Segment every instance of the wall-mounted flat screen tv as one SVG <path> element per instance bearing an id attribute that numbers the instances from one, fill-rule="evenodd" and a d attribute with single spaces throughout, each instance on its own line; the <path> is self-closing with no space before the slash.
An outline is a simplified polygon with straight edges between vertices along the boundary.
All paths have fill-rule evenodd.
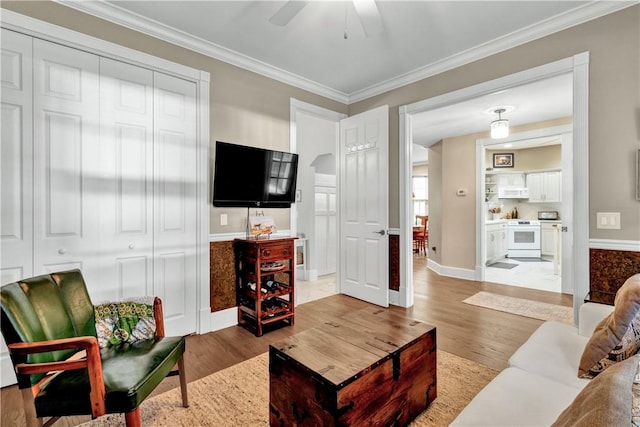
<path id="1" fill-rule="evenodd" d="M 215 156 L 212 205 L 219 207 L 246 207 L 287 208 L 295 201 L 298 155 L 293 153 L 283 152 L 217 141 Z"/>

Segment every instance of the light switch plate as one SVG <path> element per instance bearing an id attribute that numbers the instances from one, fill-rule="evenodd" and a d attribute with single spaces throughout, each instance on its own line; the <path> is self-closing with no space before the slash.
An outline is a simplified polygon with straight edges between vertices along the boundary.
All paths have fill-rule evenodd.
<path id="1" fill-rule="evenodd" d="M 597 212 L 597 229 L 621 229 L 620 222 L 620 212 Z"/>
<path id="2" fill-rule="evenodd" d="M 223 226 L 227 225 L 228 223 L 228 215 L 226 214 L 220 214 L 220 225 Z"/>

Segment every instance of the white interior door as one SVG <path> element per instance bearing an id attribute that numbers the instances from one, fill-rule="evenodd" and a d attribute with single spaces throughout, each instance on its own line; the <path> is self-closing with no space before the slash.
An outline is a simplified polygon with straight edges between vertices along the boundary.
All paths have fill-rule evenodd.
<path id="1" fill-rule="evenodd" d="M 105 58 L 100 58 L 101 152 L 100 160 L 102 169 L 100 207 L 102 217 L 100 231 L 100 251 L 103 286 L 101 286 L 99 300 L 115 301 L 133 297 L 152 295 L 153 249 L 153 71 Z"/>
<path id="2" fill-rule="evenodd" d="M 385 307 L 389 305 L 388 275 L 388 106 L 383 106 L 342 120 L 340 127 L 340 146 L 339 150 L 340 178 L 339 190 L 340 194 L 340 265 L 339 272 L 340 288 L 342 293 Z"/>
<path id="3" fill-rule="evenodd" d="M 5 284 L 33 274 L 33 239 L 32 202 L 33 197 L 32 182 L 33 167 L 32 158 L 33 149 L 32 126 L 32 38 L 24 35 L 2 29 L 1 42 L 1 122 L 0 167 L 0 284 Z M 5 386 L 17 382 L 4 339 L 0 336 L 0 385 Z"/>
<path id="4" fill-rule="evenodd" d="M 32 124 L 32 38 L 18 33 L 2 29 L 1 74 L 2 83 L 1 100 L 0 189 L 0 284 L 8 283 L 33 274 L 32 239 L 32 200 L 33 196 L 32 183 L 32 153 L 33 149 Z"/>
<path id="5" fill-rule="evenodd" d="M 99 85 L 98 81 L 99 65 L 98 56 L 38 39 L 33 39 L 34 84 L 34 174 L 34 233 L 34 275 L 80 267 L 91 294 L 94 289 L 99 289 L 100 278 L 99 267 L 99 232 L 100 228 L 99 185 L 100 178 L 99 163 Z"/>
<path id="6" fill-rule="evenodd" d="M 197 164 L 196 115 L 196 85 L 192 82 L 154 72 L 154 103 L 155 107 L 154 134 L 154 276 L 153 294 L 162 298 L 167 336 L 195 332 L 197 311 L 197 262 Z"/>

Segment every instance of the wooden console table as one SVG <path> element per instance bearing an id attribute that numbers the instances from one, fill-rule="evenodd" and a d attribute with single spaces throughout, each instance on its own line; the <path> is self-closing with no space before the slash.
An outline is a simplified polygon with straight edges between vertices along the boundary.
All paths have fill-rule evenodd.
<path id="1" fill-rule="evenodd" d="M 432 326 L 393 314 L 389 309 L 367 308 L 292 336 L 270 346 L 270 426 L 282 426 L 393 425 L 404 426 L 425 410 L 436 397 L 436 329 Z"/>

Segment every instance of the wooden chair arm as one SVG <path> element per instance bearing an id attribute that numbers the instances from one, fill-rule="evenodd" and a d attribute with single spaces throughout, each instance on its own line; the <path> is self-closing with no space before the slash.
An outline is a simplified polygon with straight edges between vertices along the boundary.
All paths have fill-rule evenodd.
<path id="1" fill-rule="evenodd" d="M 91 389 L 90 396 L 93 417 L 97 417 L 106 413 L 105 402 L 105 390 L 99 344 L 95 336 L 83 336 L 38 342 L 25 342 L 8 344 L 9 352 L 16 355 L 26 355 L 51 351 L 70 349 L 82 349 L 86 351 L 86 359 L 41 363 L 20 363 L 15 365 L 16 373 L 25 375 L 86 368 L 87 369 Z"/>
<path id="2" fill-rule="evenodd" d="M 156 327 L 156 337 L 161 338 L 165 337 L 164 320 L 163 315 L 162 302 L 159 297 L 155 297 L 153 305 L 154 311 L 154 315 Z"/>

